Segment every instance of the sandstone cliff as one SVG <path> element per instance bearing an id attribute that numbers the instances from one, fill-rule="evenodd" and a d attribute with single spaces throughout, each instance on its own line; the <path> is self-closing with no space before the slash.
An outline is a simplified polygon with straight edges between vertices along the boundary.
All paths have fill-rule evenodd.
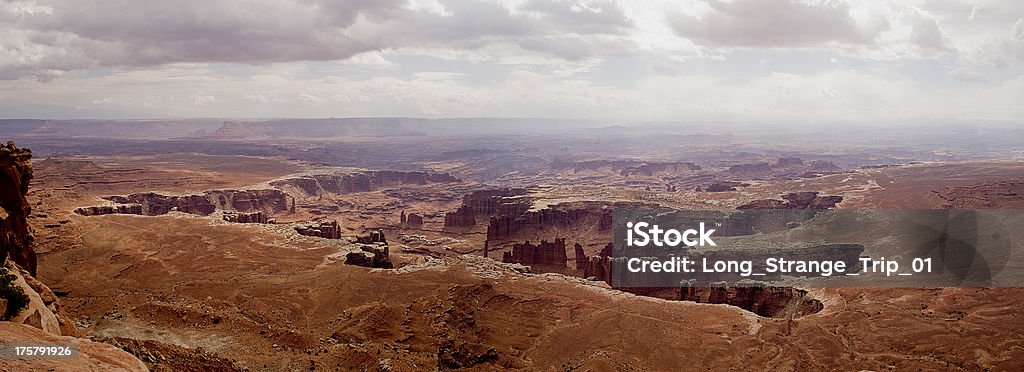
<path id="1" fill-rule="evenodd" d="M 525 265 L 536 265 L 562 268 L 566 267 L 567 259 L 565 238 L 556 238 L 552 243 L 542 239 L 538 245 L 532 244 L 528 241 L 524 243 L 518 243 L 514 244 L 512 250 L 503 254 L 503 262 L 508 263 L 517 263 Z"/>
<path id="2" fill-rule="evenodd" d="M 11 140 L 6 145 L 0 145 L 0 262 L 9 258 L 34 276 L 36 272 L 36 256 L 31 247 L 33 236 L 27 224 L 27 217 L 31 212 L 31 208 L 25 197 L 28 191 L 29 183 L 33 177 L 30 150 L 17 148 Z"/>

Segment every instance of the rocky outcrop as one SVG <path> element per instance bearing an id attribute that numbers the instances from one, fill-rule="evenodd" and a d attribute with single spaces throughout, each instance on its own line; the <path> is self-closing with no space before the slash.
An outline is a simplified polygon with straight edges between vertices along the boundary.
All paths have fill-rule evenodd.
<path id="1" fill-rule="evenodd" d="M 834 207 L 843 200 L 843 196 L 819 196 L 817 192 L 797 192 L 786 194 L 781 196 L 783 200 L 773 199 L 766 199 L 756 200 L 738 207 L 736 209 L 829 209 Z"/>
<path id="2" fill-rule="evenodd" d="M 75 208 L 74 213 L 85 216 L 91 216 L 113 214 L 128 214 L 143 215 L 143 208 L 141 204 L 132 203 L 130 204 L 112 204 L 106 205 L 95 206 Z"/>
<path id="3" fill-rule="evenodd" d="M 355 238 L 359 248 L 346 254 L 346 264 L 374 268 L 384 268 L 388 269 L 393 268 L 393 264 L 390 260 L 389 255 L 389 247 L 383 230 L 377 229 L 371 229 L 364 234 Z"/>
<path id="4" fill-rule="evenodd" d="M 382 268 L 389 269 L 393 268 L 393 264 L 390 260 L 388 246 L 386 243 L 376 243 L 374 244 L 363 244 L 359 246 L 359 250 L 350 252 L 346 254 L 346 259 L 345 264 L 359 266 L 374 268 Z"/>
<path id="5" fill-rule="evenodd" d="M 578 273 L 583 277 L 602 281 L 611 284 L 611 258 L 613 246 L 610 242 L 595 256 L 587 257 L 582 246 L 578 244 L 575 245 L 575 250 L 576 256 L 575 267 Z"/>
<path id="6" fill-rule="evenodd" d="M 612 218 L 611 213 L 615 208 L 637 208 L 646 206 L 640 203 L 624 202 L 579 202 L 559 204 L 542 209 L 529 211 L 517 216 L 507 215 L 492 217 L 489 222 L 487 232 L 487 240 L 507 240 L 513 238 L 519 231 L 529 229 L 542 229 L 546 227 L 566 227 L 580 223 L 592 223 L 597 225 L 597 231 L 607 231 L 611 229 Z"/>
<path id="7" fill-rule="evenodd" d="M 476 211 L 471 207 L 467 205 L 463 205 L 453 212 L 444 213 L 444 228 L 468 228 L 476 225 Z"/>
<path id="8" fill-rule="evenodd" d="M 495 215 L 499 214 L 514 215 L 522 213 L 529 209 L 531 203 L 529 199 L 524 197 L 530 192 L 524 188 L 506 188 L 500 189 L 477 190 L 463 197 L 463 205 L 469 206 L 476 215 Z"/>
<path id="9" fill-rule="evenodd" d="M 1007 180 L 985 181 L 966 186 L 946 187 L 934 192 L 937 196 L 945 201 L 945 207 L 950 208 L 1019 208 L 1024 207 L 1024 178 Z"/>
<path id="10" fill-rule="evenodd" d="M 125 196 L 110 196 L 105 198 L 116 204 L 136 204 L 141 206 L 143 215 L 153 216 L 165 214 L 174 211 L 205 216 L 213 213 L 218 210 L 238 212 L 263 212 L 269 215 L 275 212 L 289 211 L 291 198 L 282 191 L 277 189 L 263 189 L 229 190 L 215 190 L 207 191 L 201 194 L 183 195 L 165 195 L 153 192 L 132 194 Z"/>
<path id="11" fill-rule="evenodd" d="M 251 212 L 243 212 L 225 211 L 222 217 L 224 221 L 236 223 L 252 223 L 267 224 L 271 222 L 268 215 L 261 211 Z"/>
<path id="12" fill-rule="evenodd" d="M 838 171 L 842 169 L 837 166 L 830 161 L 819 160 L 815 160 L 808 163 L 810 170 L 821 171 Z"/>
<path id="13" fill-rule="evenodd" d="M 475 226 L 479 217 L 485 219 L 492 216 L 501 215 L 507 215 L 518 216 L 530 209 L 531 199 L 524 197 L 529 193 L 527 189 L 521 188 L 506 188 L 502 189 L 496 189 L 478 190 L 464 196 L 462 205 L 456 211 L 445 213 L 445 227 L 468 227 Z"/>
<path id="14" fill-rule="evenodd" d="M 99 340 L 105 343 L 113 345 L 131 354 L 143 361 L 147 366 L 156 371 L 221 371 L 225 372 L 244 371 L 249 370 L 239 366 L 233 360 L 222 358 L 201 348 L 188 348 L 178 345 L 170 344 L 148 339 L 135 339 L 119 337 L 111 337 Z"/>
<path id="15" fill-rule="evenodd" d="M 379 229 L 368 229 L 364 234 L 357 237 L 355 242 L 362 244 L 387 243 L 387 241 L 383 230 Z"/>
<path id="16" fill-rule="evenodd" d="M 752 286 L 750 287 L 680 287 L 678 300 L 702 303 L 727 304 L 745 309 L 761 316 L 780 318 L 795 318 L 816 313 L 823 309 L 823 304 L 819 301 L 810 297 L 805 290 L 788 287 L 772 287 Z"/>
<path id="17" fill-rule="evenodd" d="M 795 166 L 801 166 L 805 164 L 802 159 L 794 157 L 787 158 L 779 158 L 777 162 L 772 166 L 781 168 Z"/>
<path id="18" fill-rule="evenodd" d="M 15 323 L 25 324 L 56 335 L 67 334 L 72 335 L 76 333 L 76 329 L 64 312 L 55 294 L 46 286 L 34 278 L 36 271 L 36 256 L 32 246 L 34 239 L 32 233 L 27 224 L 27 217 L 31 213 L 31 209 L 25 198 L 32 177 L 31 152 L 27 149 L 20 149 L 10 140 L 6 145 L 0 145 L 0 284 L 3 295 L 1 299 L 3 310 L 0 315 L 4 320 Z"/>
<path id="19" fill-rule="evenodd" d="M 723 181 L 721 182 L 716 182 L 711 184 L 706 188 L 702 191 L 711 192 L 721 192 L 736 191 L 738 187 L 750 186 L 748 184 L 740 182 L 730 181 Z"/>
<path id="20" fill-rule="evenodd" d="M 535 265 L 562 268 L 566 267 L 567 259 L 565 238 L 556 238 L 552 243 L 542 239 L 538 245 L 534 245 L 527 241 L 524 243 L 516 243 L 510 252 L 504 252 L 502 262 L 507 263 L 517 263 L 531 266 Z"/>
<path id="21" fill-rule="evenodd" d="M 34 327 L 8 322 L 0 322 L 0 344 L 74 345 L 77 350 L 77 357 L 68 359 L 48 358 L 18 359 L 4 359 L 2 363 L 5 370 L 18 371 L 149 371 L 144 363 L 130 354 L 113 346 L 80 338 L 58 335 L 46 332 Z"/>
<path id="22" fill-rule="evenodd" d="M 27 224 L 27 218 L 31 211 L 31 207 L 25 197 L 28 191 L 29 183 L 33 177 L 31 159 L 31 150 L 19 148 L 13 142 L 8 140 L 7 144 L 0 145 L 0 263 L 9 258 L 34 276 L 36 272 L 36 255 L 31 246 L 34 238 Z"/>
<path id="23" fill-rule="evenodd" d="M 330 221 L 316 221 L 299 225 L 294 227 L 295 231 L 300 235 L 324 238 L 327 239 L 341 239 L 341 230 L 336 220 L 332 220 Z"/>
<path id="24" fill-rule="evenodd" d="M 405 214 L 405 211 L 402 210 L 400 220 L 401 224 L 407 226 L 419 226 L 423 224 L 423 217 L 420 215 L 415 213 Z"/>
<path id="25" fill-rule="evenodd" d="M 472 207 L 464 204 L 455 211 L 446 213 L 445 215 L 444 228 L 465 227 L 471 227 L 476 225 L 476 214 Z"/>

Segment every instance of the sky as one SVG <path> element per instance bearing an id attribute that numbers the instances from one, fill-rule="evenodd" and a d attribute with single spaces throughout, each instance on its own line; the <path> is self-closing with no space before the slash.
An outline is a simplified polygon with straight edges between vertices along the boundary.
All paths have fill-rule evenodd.
<path id="1" fill-rule="evenodd" d="M 202 117 L 248 118 L 319 117 L 543 117 L 621 121 L 708 120 L 887 121 L 943 119 L 966 120 L 1020 120 L 1024 111 L 1024 0 L 877 1 L 871 0 L 516 0 L 494 1 L 460 0 L 175 0 L 0 0 L 0 118 L 179 118 Z"/>

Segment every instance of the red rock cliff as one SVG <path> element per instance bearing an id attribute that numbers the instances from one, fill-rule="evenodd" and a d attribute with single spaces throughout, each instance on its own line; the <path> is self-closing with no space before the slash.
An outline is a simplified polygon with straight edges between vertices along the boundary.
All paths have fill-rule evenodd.
<path id="1" fill-rule="evenodd" d="M 17 148 L 11 140 L 6 145 L 0 145 L 0 262 L 10 257 L 12 261 L 29 271 L 32 275 L 36 275 L 36 256 L 31 247 L 33 237 L 26 220 L 32 210 L 25 198 L 28 191 L 29 182 L 33 179 L 30 150 Z"/>

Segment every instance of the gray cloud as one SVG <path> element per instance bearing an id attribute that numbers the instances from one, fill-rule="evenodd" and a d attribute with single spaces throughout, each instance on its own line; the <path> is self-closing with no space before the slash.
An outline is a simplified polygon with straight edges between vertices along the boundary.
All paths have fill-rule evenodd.
<path id="1" fill-rule="evenodd" d="M 955 69 L 948 72 L 948 76 L 952 78 L 960 81 L 977 83 L 981 83 L 989 81 L 983 75 L 973 70 L 968 68 L 961 67 Z"/>
<path id="2" fill-rule="evenodd" d="M 31 74 L 43 78 L 78 69 L 150 67 L 174 63 L 234 63 L 255 64 L 312 60 L 342 60 L 364 52 L 406 47 L 428 47 L 474 50 L 496 43 L 512 43 L 524 49 L 563 58 L 576 59 L 592 56 L 601 47 L 628 47 L 624 42 L 607 44 L 607 36 L 622 36 L 630 27 L 621 10 L 612 2 L 603 2 L 598 11 L 552 0 L 531 2 L 525 12 L 513 12 L 498 3 L 469 0 L 449 0 L 441 2 L 449 14 L 410 10 L 404 0 L 297 0 L 277 1 L 243 0 L 226 2 L 198 0 L 162 1 L 127 1 L 105 0 L 86 2 L 74 0 L 14 1 L 0 3 L 0 77 L 9 79 Z"/>
<path id="3" fill-rule="evenodd" d="M 830 42 L 838 42 L 848 44 L 868 44 L 881 31 L 888 27 L 887 23 L 881 22 L 868 26 L 859 25 L 845 2 L 833 1 L 813 3 L 791 0 L 738 0 L 731 2 L 712 0 L 708 3 L 712 11 L 699 18 L 678 13 L 669 20 L 677 35 L 689 38 L 700 44 L 715 47 L 803 47 L 818 46 Z"/>

